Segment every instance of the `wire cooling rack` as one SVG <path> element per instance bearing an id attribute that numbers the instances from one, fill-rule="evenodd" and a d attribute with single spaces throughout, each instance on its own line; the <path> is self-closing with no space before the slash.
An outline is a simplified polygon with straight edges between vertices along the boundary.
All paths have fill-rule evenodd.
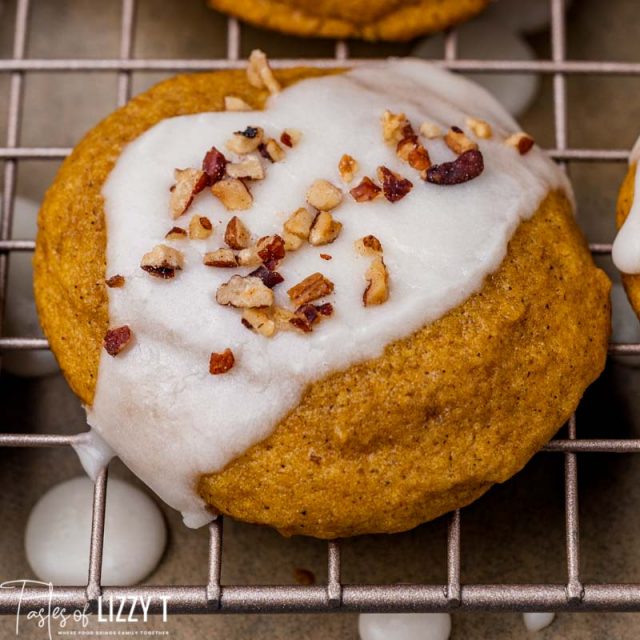
<path id="1" fill-rule="evenodd" d="M 640 440 L 578 439 L 575 416 L 569 420 L 567 439 L 553 439 L 543 450 L 565 455 L 566 584 L 462 584 L 460 566 L 461 540 L 461 511 L 450 514 L 447 541 L 447 581 L 443 584 L 342 584 L 339 540 L 328 542 L 328 579 L 326 585 L 303 586 L 228 586 L 220 583 L 223 555 L 222 518 L 210 524 L 208 584 L 193 586 L 171 586 L 103 587 L 100 583 L 108 475 L 105 468 L 95 482 L 88 580 L 85 586 L 42 588 L 0 591 L 0 613 L 7 614 L 50 606 L 95 610 L 99 595 L 125 605 L 123 611 L 129 611 L 133 596 L 151 598 L 151 612 L 160 613 L 165 605 L 170 613 L 385 611 L 503 610 L 565 610 L 576 611 L 599 610 L 640 611 L 640 584 L 586 584 L 581 581 L 578 505 L 577 454 L 588 452 L 640 453 Z M 0 220 L 0 327 L 6 296 L 8 256 L 13 251 L 34 251 L 34 241 L 10 238 L 18 161 L 28 159 L 62 159 L 72 151 L 67 148 L 19 146 L 24 78 L 30 72 L 118 72 L 117 100 L 120 106 L 129 99 L 133 71 L 191 71 L 243 67 L 240 57 L 241 29 L 236 19 L 228 20 L 226 59 L 205 60 L 132 59 L 136 0 L 121 0 L 120 55 L 117 59 L 37 59 L 25 58 L 30 0 L 17 0 L 13 57 L 0 60 L 0 73 L 10 74 L 9 102 L 6 146 L 0 148 L 0 160 L 4 161 L 2 209 Z M 531 61 L 459 59 L 455 30 L 446 34 L 443 59 L 435 63 L 455 71 L 478 71 L 496 73 L 530 72 L 553 75 L 555 148 L 547 150 L 557 162 L 625 162 L 629 150 L 569 148 L 567 138 L 566 76 L 574 74 L 615 75 L 640 75 L 640 64 L 602 61 L 574 61 L 566 59 L 564 0 L 551 0 L 551 59 Z M 83 442 L 87 434 L 72 435 L 0 434 L 0 447 L 66 447 Z M 0 351 L 49 348 L 46 340 L 35 338 L 0 337 Z M 348 60 L 350 65 L 362 64 L 363 59 L 350 60 L 347 42 L 338 41 L 335 46 L 335 58 L 304 60 L 305 65 L 328 67 Z M 640 355 L 640 344 L 610 344 L 610 355 Z M 593 254 L 611 254 L 611 244 L 591 244 Z M 295 66 L 300 60 L 271 60 L 274 67 Z"/>

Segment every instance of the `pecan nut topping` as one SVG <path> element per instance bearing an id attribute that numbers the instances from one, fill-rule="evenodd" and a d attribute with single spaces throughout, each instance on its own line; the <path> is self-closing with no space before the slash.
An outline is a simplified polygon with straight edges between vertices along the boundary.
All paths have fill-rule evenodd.
<path id="1" fill-rule="evenodd" d="M 221 285 L 218 289 L 216 295 L 216 301 L 220 304 L 240 308 L 269 307 L 273 305 L 274 297 L 272 290 L 267 287 L 260 278 L 253 276 L 244 276 L 234 275 L 228 282 Z"/>
<path id="2" fill-rule="evenodd" d="M 211 252 L 206 253 L 203 258 L 203 265 L 218 268 L 234 268 L 238 266 L 238 262 L 232 250 L 225 248 L 221 248 Z"/>
<path id="3" fill-rule="evenodd" d="M 175 169 L 174 173 L 175 179 L 175 183 L 171 190 L 169 206 L 169 211 L 171 218 L 176 219 L 186 212 L 193 201 L 194 197 L 206 187 L 208 183 L 208 179 L 207 175 L 204 171 L 192 168 L 186 169 Z"/>
<path id="4" fill-rule="evenodd" d="M 377 169 L 378 178 L 382 184 L 382 189 L 384 196 L 389 202 L 393 203 L 398 201 L 407 195 L 413 187 L 413 183 L 396 173 L 391 171 L 387 167 L 381 166 Z"/>
<path id="5" fill-rule="evenodd" d="M 425 180 L 430 183 L 441 185 L 454 185 L 463 183 L 471 180 L 479 176 L 484 171 L 484 163 L 482 153 L 478 150 L 471 150 L 462 154 L 453 161 L 435 165 L 428 169 Z"/>
<path id="6" fill-rule="evenodd" d="M 170 279 L 174 277 L 177 270 L 181 270 L 184 265 L 184 257 L 181 252 L 166 245 L 160 244 L 153 248 L 152 251 L 144 255 L 140 264 L 141 268 L 152 276 L 164 279 Z"/>
<path id="7" fill-rule="evenodd" d="M 517 132 L 508 137 L 505 141 L 506 144 L 515 148 L 522 155 L 527 154 L 535 144 L 534 138 L 523 132 Z"/>
<path id="8" fill-rule="evenodd" d="M 365 176 L 358 185 L 350 190 L 350 193 L 354 200 L 359 203 L 371 201 L 378 197 L 382 193 L 382 189 L 369 178 L 370 177 Z"/>
<path id="9" fill-rule="evenodd" d="M 247 111 L 251 111 L 252 107 L 245 101 L 241 97 L 233 96 L 229 95 L 224 97 L 224 106 L 226 111 L 242 112 Z"/>
<path id="10" fill-rule="evenodd" d="M 296 285 L 288 290 L 288 295 L 292 302 L 298 307 L 306 303 L 311 302 L 327 295 L 334 291 L 334 284 L 320 273 L 314 273 L 306 278 Z"/>
<path id="11" fill-rule="evenodd" d="M 343 195 L 341 190 L 327 180 L 323 179 L 319 179 L 314 181 L 307 191 L 306 200 L 308 204 L 321 211 L 330 211 L 339 205 L 342 201 Z"/>
<path id="12" fill-rule="evenodd" d="M 119 274 L 115 274 L 117 275 L 112 276 L 105 281 L 105 284 L 110 288 L 120 288 L 124 286 L 125 282 L 125 277 Z"/>
<path id="13" fill-rule="evenodd" d="M 128 324 L 120 327 L 109 329 L 105 335 L 103 341 L 103 345 L 108 354 L 114 357 L 127 347 L 130 342 L 132 337 L 132 333 Z"/>
<path id="14" fill-rule="evenodd" d="M 257 49 L 252 51 L 249 57 L 249 63 L 247 69 L 247 79 L 250 85 L 259 89 L 266 88 L 272 95 L 280 92 L 281 88 L 280 84 L 275 77 L 268 61 L 266 54 L 260 50 Z"/>
<path id="15" fill-rule="evenodd" d="M 319 246 L 331 243 L 338 237 L 342 229 L 342 224 L 334 220 L 332 214 L 326 211 L 320 211 L 316 217 L 311 228 L 309 238 L 309 243 L 313 246 Z"/>
<path id="16" fill-rule="evenodd" d="M 458 155 L 471 150 L 478 150 L 478 144 L 468 138 L 464 132 L 458 127 L 452 126 L 445 136 L 445 142 L 452 151 Z"/>
<path id="17" fill-rule="evenodd" d="M 238 250 L 246 249 L 251 244 L 251 234 L 249 230 L 246 226 L 237 216 L 233 216 L 229 221 L 226 228 L 224 237 L 225 242 L 231 249 Z"/>
<path id="18" fill-rule="evenodd" d="M 338 165 L 338 170 L 342 179 L 346 183 L 351 183 L 359 167 L 358 162 L 351 156 L 345 153 L 341 158 Z"/>
<path id="19" fill-rule="evenodd" d="M 235 361 L 234 355 L 231 349 L 227 348 L 222 352 L 218 353 L 214 352 L 210 354 L 209 371 L 211 375 L 218 375 L 226 373 L 233 368 Z"/>
<path id="20" fill-rule="evenodd" d="M 205 239 L 211 236 L 213 232 L 213 225 L 207 217 L 198 215 L 194 215 L 191 219 L 189 225 L 189 237 L 192 239 Z"/>
<path id="21" fill-rule="evenodd" d="M 214 146 L 205 154 L 202 165 L 202 169 L 206 174 L 209 187 L 221 179 L 225 176 L 226 167 L 228 162 L 225 156 Z"/>
<path id="22" fill-rule="evenodd" d="M 356 251 L 364 256 L 381 254 L 383 251 L 382 245 L 376 236 L 372 235 L 367 235 L 355 242 Z"/>
<path id="23" fill-rule="evenodd" d="M 389 296 L 388 273 L 386 266 L 382 257 L 378 256 L 373 260 L 366 273 L 365 277 L 367 282 L 367 286 L 363 295 L 363 302 L 365 306 L 379 305 L 387 301 Z"/>
<path id="24" fill-rule="evenodd" d="M 252 195 L 242 180 L 235 178 L 225 177 L 214 184 L 211 188 L 212 194 L 217 197 L 226 209 L 231 211 L 248 209 L 252 206 L 253 200 Z"/>

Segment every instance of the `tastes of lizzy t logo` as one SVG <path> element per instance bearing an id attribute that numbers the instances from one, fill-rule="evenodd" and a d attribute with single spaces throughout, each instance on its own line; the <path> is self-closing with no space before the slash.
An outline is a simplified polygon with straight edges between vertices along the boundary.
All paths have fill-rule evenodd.
<path id="1" fill-rule="evenodd" d="M 29 600 L 29 587 L 46 587 L 48 594 L 47 605 L 39 608 L 30 608 L 26 616 L 26 620 L 35 624 L 47 634 L 49 640 L 53 640 L 54 635 L 62 635 L 59 630 L 63 630 L 72 623 L 84 629 L 88 627 L 92 618 L 87 602 L 82 609 L 69 610 L 64 607 L 53 606 L 53 584 L 34 580 L 24 579 L 0 583 L 0 589 L 11 589 L 16 591 L 17 599 L 15 632 L 19 636 L 22 611 L 24 602 Z M 107 598 L 99 597 L 97 601 L 97 614 L 95 619 L 98 624 L 111 623 L 127 623 L 148 622 L 152 601 L 151 597 L 128 596 L 115 601 L 112 597 Z M 158 600 L 161 607 L 163 624 L 167 622 L 167 596 L 159 596 Z"/>

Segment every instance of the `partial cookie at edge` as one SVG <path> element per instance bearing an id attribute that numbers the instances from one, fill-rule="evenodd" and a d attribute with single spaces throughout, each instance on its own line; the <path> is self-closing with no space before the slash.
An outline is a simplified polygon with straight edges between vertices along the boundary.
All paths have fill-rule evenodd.
<path id="1" fill-rule="evenodd" d="M 213 8 L 258 26 L 299 36 L 334 38 L 355 38 L 373 41 L 379 40 L 404 41 L 429 33 L 440 31 L 466 20 L 481 12 L 488 5 L 488 0 L 349 0 L 342 2 L 331 0 L 321 0 L 317 2 L 282 0 L 207 0 Z"/>
<path id="2" fill-rule="evenodd" d="M 632 208 L 634 197 L 637 163 L 633 163 L 629 168 L 620 189 L 617 201 L 616 214 L 616 225 L 618 230 L 621 228 Z M 633 309 L 640 319 L 640 274 L 629 274 L 621 273 L 622 281 Z"/>

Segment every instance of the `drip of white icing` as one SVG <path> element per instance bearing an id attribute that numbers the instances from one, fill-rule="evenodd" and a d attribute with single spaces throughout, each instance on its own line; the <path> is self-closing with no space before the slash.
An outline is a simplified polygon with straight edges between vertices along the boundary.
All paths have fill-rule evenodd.
<path id="1" fill-rule="evenodd" d="M 199 474 L 217 471 L 272 432 L 275 425 L 297 404 L 306 385 L 330 373 L 381 354 L 386 345 L 441 317 L 480 288 L 485 277 L 500 266 L 509 240 L 520 221 L 530 217 L 551 188 L 571 189 L 564 175 L 537 146 L 524 157 L 503 143 L 504 137 L 520 127 L 488 93 L 469 81 L 413 59 L 362 67 L 342 75 L 302 81 L 269 101 L 266 111 L 211 113 L 166 119 L 132 142 L 123 152 L 103 189 L 107 227 L 107 276 L 122 274 L 127 279 L 124 288 L 109 290 L 110 326 L 130 325 L 135 337 L 133 344 L 115 358 L 102 354 L 93 408 L 88 408 L 88 420 L 126 464 L 194 527 L 212 519 L 194 488 Z M 394 205 L 383 200 L 358 205 L 348 195 L 334 213 L 345 227 L 335 243 L 320 248 L 305 247 L 289 255 L 279 268 L 286 281 L 275 290 L 277 303 L 288 306 L 286 289 L 318 270 L 335 283 L 335 314 L 307 335 L 283 331 L 269 340 L 242 327 L 238 311 L 215 304 L 215 291 L 233 272 L 202 266 L 202 253 L 221 246 L 224 229 L 231 216 L 209 192 L 200 194 L 179 224 L 186 225 L 193 212 L 211 217 L 216 232 L 206 241 L 176 241 L 172 244 L 185 253 L 185 267 L 174 280 L 164 281 L 144 273 L 139 266 L 142 255 L 160 242 L 173 223 L 168 216 L 168 193 L 176 167 L 197 167 L 212 144 L 221 149 L 231 133 L 248 125 L 258 125 L 276 137 L 287 126 L 303 131 L 302 141 L 280 163 L 268 165 L 266 180 L 251 185 L 254 207 L 240 215 L 255 237 L 279 232 L 286 217 L 304 203 L 306 189 L 318 177 L 340 184 L 337 163 L 345 152 L 359 160 L 362 175 L 373 176 L 381 163 L 413 180 L 414 190 Z M 425 120 L 464 128 L 467 114 L 487 120 L 493 125 L 494 139 L 479 142 L 486 163 L 483 175 L 463 185 L 444 187 L 425 183 L 382 141 L 380 115 L 386 109 L 405 112 L 416 126 Z M 361 302 L 368 259 L 355 254 L 353 241 L 370 233 L 381 240 L 392 286 L 388 303 L 365 309 Z M 209 353 L 231 347 L 237 365 L 226 375 L 211 376 L 208 371 Z M 441 140 L 426 142 L 434 163 L 454 158 Z M 330 263 L 319 259 L 320 252 L 334 256 Z"/>
<path id="2" fill-rule="evenodd" d="M 83 468 L 92 481 L 96 481 L 99 473 L 106 467 L 111 459 L 115 456 L 115 452 L 104 440 L 95 429 L 90 429 L 84 436 L 82 440 L 72 445 L 80 461 Z"/>
<path id="3" fill-rule="evenodd" d="M 631 274 L 640 274 L 640 172 L 636 168 L 634 187 L 634 197 L 628 216 L 615 239 L 612 250 L 612 258 L 615 265 L 621 272 Z M 630 155 L 630 164 L 640 161 L 640 137 L 636 143 Z"/>

